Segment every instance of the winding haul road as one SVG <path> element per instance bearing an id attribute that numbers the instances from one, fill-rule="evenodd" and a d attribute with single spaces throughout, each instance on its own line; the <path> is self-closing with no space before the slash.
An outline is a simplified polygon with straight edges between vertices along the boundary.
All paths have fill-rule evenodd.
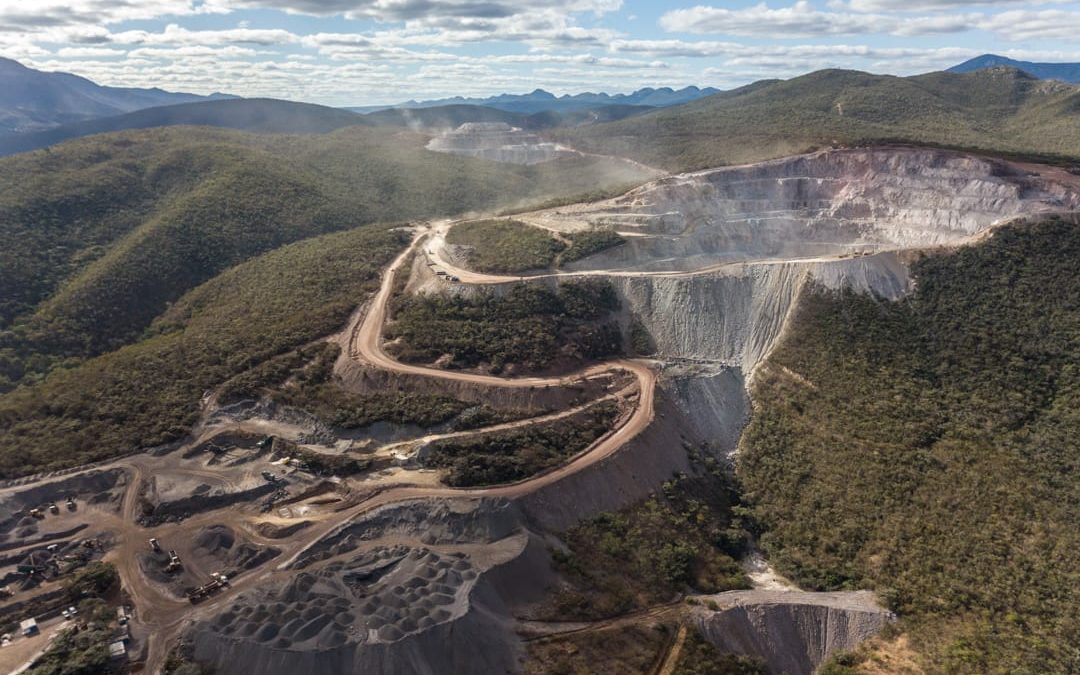
<path id="1" fill-rule="evenodd" d="M 338 339 L 346 342 L 348 357 L 372 367 L 403 374 L 470 383 L 497 388 L 558 387 L 608 373 L 625 372 L 636 379 L 637 401 L 632 412 L 619 426 L 564 463 L 525 480 L 486 488 L 459 489 L 408 484 L 389 484 L 343 505 L 339 510 L 310 516 L 311 526 L 288 538 L 270 540 L 251 527 L 256 521 L 239 513 L 221 510 L 199 513 L 182 522 L 143 528 L 136 523 L 144 480 L 153 475 L 155 458 L 140 456 L 119 460 L 107 466 L 126 468 L 129 480 L 119 514 L 102 510 L 99 525 L 115 533 L 117 544 L 106 557 L 117 565 L 124 586 L 136 607 L 134 623 L 148 636 L 149 648 L 143 671 L 160 673 L 170 648 L 186 622 L 211 615 L 241 592 L 259 584 L 289 577 L 289 565 L 323 537 L 375 508 L 399 502 L 427 498 L 484 497 L 519 498 L 604 461 L 649 426 L 654 417 L 654 400 L 657 377 L 656 370 L 649 361 L 622 359 L 598 364 L 568 376 L 507 378 L 400 363 L 387 354 L 382 345 L 382 334 L 396 276 L 418 246 L 430 239 L 438 241 L 451 223 L 443 221 L 420 227 L 412 241 L 385 271 L 380 287 L 364 312 L 359 311 Z M 282 564 L 266 565 L 236 577 L 231 586 L 196 607 L 166 592 L 165 588 L 145 577 L 137 560 L 150 536 L 188 542 L 200 527 L 212 524 L 228 524 L 242 530 L 253 542 L 280 547 Z M 794 262 L 790 259 L 726 263 L 692 271 L 643 271 L 617 270 L 582 272 L 559 272 L 530 278 L 600 274 L 608 276 L 632 276 L 701 275 L 747 264 Z M 453 267 L 443 258 L 440 244 L 438 263 L 453 270 L 465 283 L 488 284 L 513 282 L 521 278 L 487 275 Z M 510 424 L 536 424 L 540 417 Z M 206 570 L 195 570 L 196 577 L 208 578 Z M 261 522 L 272 522 L 278 519 L 268 515 Z M 793 261 L 808 262 L 815 259 L 802 258 Z"/>
<path id="2" fill-rule="evenodd" d="M 466 382 L 493 387 L 557 387 L 609 373 L 624 372 L 633 376 L 637 384 L 605 397 L 630 398 L 629 389 L 636 389 L 637 399 L 633 411 L 622 424 L 561 465 L 520 481 L 486 488 L 456 488 L 393 484 L 338 512 L 312 516 L 313 525 L 286 539 L 270 540 L 255 534 L 244 516 L 215 511 L 198 514 L 176 524 L 142 527 L 137 524 L 140 489 L 152 470 L 137 457 L 117 463 L 130 471 L 130 479 L 119 516 L 109 519 L 116 532 L 118 542 L 107 558 L 116 564 L 124 586 L 136 607 L 136 621 L 147 632 L 149 645 L 144 672 L 161 673 L 169 651 L 184 625 L 195 619 L 209 616 L 239 593 L 269 580 L 290 576 L 289 568 L 309 547 L 368 511 L 399 502 L 429 498 L 520 498 L 605 460 L 646 428 L 653 421 L 656 372 L 648 361 L 621 359 L 594 365 L 574 374 L 558 377 L 507 378 L 400 363 L 388 355 L 382 347 L 382 332 L 396 277 L 405 261 L 430 234 L 430 225 L 420 229 L 408 247 L 391 263 L 366 311 L 357 315 L 346 331 L 349 357 L 374 367 L 404 374 Z M 202 526 L 222 523 L 241 527 L 255 542 L 274 545 L 282 550 L 281 563 L 272 569 L 261 568 L 236 577 L 229 587 L 195 607 L 186 601 L 169 594 L 144 574 L 137 560 L 149 537 L 167 537 L 172 541 L 192 536 Z M 497 426 L 503 428 L 534 424 L 562 416 L 558 413 Z M 476 429 L 473 433 L 488 433 L 491 429 Z"/>

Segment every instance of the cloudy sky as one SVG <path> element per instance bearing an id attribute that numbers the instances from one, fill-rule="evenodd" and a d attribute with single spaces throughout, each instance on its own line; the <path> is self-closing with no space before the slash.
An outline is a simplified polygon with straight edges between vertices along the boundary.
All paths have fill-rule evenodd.
<path id="1" fill-rule="evenodd" d="M 586 91 L 628 92 L 643 86 L 705 85 L 728 88 L 763 78 L 788 77 L 829 66 L 907 75 L 936 70 L 988 51 L 1028 60 L 1080 61 L 1080 2 L 989 0 L 974 3 L 951 0 L 777 0 L 759 1 L 682 0 L 0 0 L 0 54 L 41 69 L 70 71 L 109 85 L 152 86 L 202 93 L 222 91 L 248 96 L 268 96 L 336 105 L 360 105 L 449 96 L 524 92 L 540 87 L 559 94 Z"/>

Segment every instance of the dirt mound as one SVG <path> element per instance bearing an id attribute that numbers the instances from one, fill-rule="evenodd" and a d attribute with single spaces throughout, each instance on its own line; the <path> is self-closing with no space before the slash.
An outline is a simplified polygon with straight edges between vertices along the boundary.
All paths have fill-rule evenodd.
<path id="1" fill-rule="evenodd" d="M 235 536 L 231 528 L 223 525 L 214 525 L 202 529 L 193 537 L 192 544 L 196 550 L 205 554 L 210 554 L 218 551 L 231 549 L 235 542 Z"/>
<path id="2" fill-rule="evenodd" d="M 717 609 L 696 608 L 692 618 L 706 640 L 725 652 L 755 656 L 764 660 L 770 673 L 786 673 L 790 675 L 809 675 L 834 651 L 852 649 L 864 640 L 877 634 L 893 619 L 892 614 L 877 604 L 872 593 L 867 591 L 824 593 L 777 591 L 734 591 L 701 599 Z"/>
<path id="3" fill-rule="evenodd" d="M 376 508 L 355 521 L 339 529 L 310 548 L 297 561 L 294 567 L 303 568 L 323 560 L 355 550 L 362 542 L 394 535 L 417 538 L 429 545 L 438 545 L 460 543 L 492 543 L 510 535 L 522 526 L 521 514 L 513 502 L 503 499 L 419 499 Z"/>
<path id="4" fill-rule="evenodd" d="M 234 530 L 224 525 L 212 525 L 200 529 L 191 540 L 192 554 L 202 567 L 215 571 L 224 570 L 234 573 L 239 570 L 253 569 L 280 555 L 280 548 L 259 546 L 238 537 Z"/>
<path id="5" fill-rule="evenodd" d="M 291 536 L 311 525 L 311 521 L 303 520 L 288 524 L 279 524 L 264 522 L 259 523 L 256 527 L 257 532 L 264 537 L 272 539 L 283 539 Z"/>

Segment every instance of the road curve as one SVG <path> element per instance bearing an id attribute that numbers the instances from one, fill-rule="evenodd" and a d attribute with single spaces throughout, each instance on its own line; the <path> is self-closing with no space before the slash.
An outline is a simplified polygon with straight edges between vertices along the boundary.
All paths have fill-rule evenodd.
<path id="1" fill-rule="evenodd" d="M 493 497 L 516 498 L 550 485 L 607 459 L 648 426 L 653 419 L 656 373 L 647 361 L 620 359 L 592 366 L 574 374 L 560 377 L 503 378 L 472 373 L 449 371 L 397 362 L 382 349 L 382 333 L 396 273 L 428 233 L 426 228 L 417 233 L 412 242 L 391 264 L 385 272 L 378 291 L 367 308 L 346 330 L 349 357 L 389 371 L 498 387 L 544 387 L 561 386 L 612 371 L 626 371 L 635 376 L 638 399 L 632 413 L 622 424 L 564 463 L 522 481 L 483 488 L 465 488 L 410 486 L 389 487 L 350 507 L 321 520 L 288 544 L 279 541 L 284 561 L 273 570 L 249 573 L 235 579 L 229 588 L 193 609 L 188 602 L 166 596 L 145 577 L 138 565 L 135 553 L 144 539 L 163 527 L 140 529 L 134 524 L 138 490 L 145 470 L 134 460 L 134 474 L 123 504 L 125 538 L 113 556 L 125 584 L 143 614 L 144 624 L 153 630 L 145 670 L 154 674 L 162 668 L 171 643 L 186 622 L 198 616 L 205 616 L 241 592 L 276 574 L 290 574 L 288 567 L 308 549 L 336 529 L 344 526 L 365 512 L 398 502 L 428 498 Z M 189 530 L 201 522 L 221 518 L 218 513 L 197 515 L 180 525 Z M 626 389 L 610 396 L 626 396 Z M 520 423 L 532 423 L 537 420 L 524 420 Z"/>

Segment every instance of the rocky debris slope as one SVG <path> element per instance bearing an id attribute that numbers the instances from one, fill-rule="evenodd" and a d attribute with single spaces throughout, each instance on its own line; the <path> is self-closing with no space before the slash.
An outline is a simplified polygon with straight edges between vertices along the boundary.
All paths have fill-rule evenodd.
<path id="1" fill-rule="evenodd" d="M 41 506 L 48 502 L 60 503 L 69 496 L 97 503 L 119 500 L 122 490 L 127 484 L 127 473 L 122 469 L 114 468 L 105 470 L 93 470 L 54 481 L 23 488 L 13 488 L 0 493 L 0 529 L 5 528 L 12 519 L 15 512 L 24 511 Z"/>
<path id="2" fill-rule="evenodd" d="M 536 135 L 500 122 L 475 122 L 463 124 L 456 129 L 435 137 L 427 145 L 428 149 L 437 152 L 470 156 L 500 162 L 520 164 L 534 164 L 553 160 L 571 153 L 569 149 L 554 143 L 544 142 Z"/>
<path id="3" fill-rule="evenodd" d="M 784 673 L 788 675 L 809 675 L 834 651 L 852 649 L 864 640 L 880 632 L 893 618 L 892 614 L 878 605 L 870 591 L 819 593 L 756 590 L 752 591 L 734 591 L 701 598 L 708 608 L 699 606 L 692 614 L 692 619 L 704 638 L 724 652 L 754 656 L 764 660 L 770 673 Z"/>
<path id="4" fill-rule="evenodd" d="M 811 281 L 833 288 L 847 287 L 892 299 L 905 295 L 910 285 L 907 269 L 892 252 L 878 255 L 824 262 L 794 262 L 746 264 L 708 274 L 691 276 L 626 276 L 612 278 L 625 305 L 648 331 L 660 357 L 704 361 L 739 367 L 747 374 L 764 358 L 781 333 L 801 291 Z"/>
<path id="5" fill-rule="evenodd" d="M 420 673 L 466 672 L 515 672 L 522 652 L 503 595 L 521 592 L 532 599 L 548 580 L 536 571 L 546 569 L 546 551 L 521 529 L 521 514 L 510 501 L 464 499 L 460 500 L 416 500 L 377 509 L 336 530 L 288 563 L 290 574 L 239 596 L 228 608 L 209 619 L 195 623 L 188 632 L 195 660 L 220 672 L 258 671 L 266 674 L 369 672 Z M 416 540 L 424 533 L 429 546 Z"/>

